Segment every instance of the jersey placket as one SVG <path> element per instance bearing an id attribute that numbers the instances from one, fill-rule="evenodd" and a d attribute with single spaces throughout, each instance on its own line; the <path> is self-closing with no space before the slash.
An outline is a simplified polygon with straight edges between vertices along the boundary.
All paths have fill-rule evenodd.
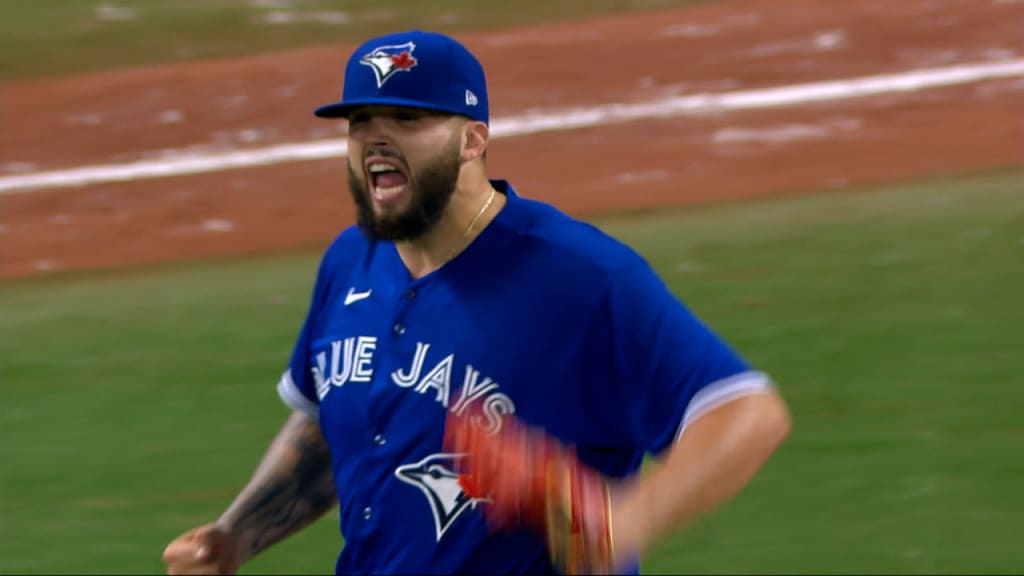
<path id="1" fill-rule="evenodd" d="M 408 393 L 392 382 L 393 373 L 400 368 L 415 349 L 415 343 L 411 341 L 405 324 L 409 310 L 415 303 L 419 294 L 413 282 L 406 289 L 387 295 L 387 304 L 379 303 L 379 312 L 382 323 L 374 368 L 375 372 L 367 397 L 366 415 L 368 424 L 364 441 L 365 450 L 359 467 L 368 475 L 380 475 L 380 483 L 360 483 L 364 488 L 357 503 L 361 527 L 360 533 L 365 537 L 371 537 L 394 518 L 388 519 L 400 511 L 383 508 L 390 505 L 383 497 L 388 491 L 383 489 L 383 483 L 394 482 L 393 471 L 400 464 L 401 454 L 409 441 L 410 431 L 404 431 L 391 419 L 395 404 L 408 400 Z M 383 319 L 389 319 L 385 325 Z"/>

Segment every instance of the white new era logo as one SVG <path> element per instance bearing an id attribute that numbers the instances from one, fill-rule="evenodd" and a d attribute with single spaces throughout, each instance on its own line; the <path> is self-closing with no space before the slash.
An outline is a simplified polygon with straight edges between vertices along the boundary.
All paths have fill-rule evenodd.
<path id="1" fill-rule="evenodd" d="M 467 106 L 476 106 L 479 102 L 478 98 L 471 90 L 467 89 L 465 93 L 466 103 Z"/>
<path id="2" fill-rule="evenodd" d="M 344 305 L 347 306 L 356 302 L 360 301 L 370 297 L 372 290 L 367 290 L 364 292 L 355 292 L 354 287 L 350 287 L 350 289 L 346 296 L 344 301 Z"/>

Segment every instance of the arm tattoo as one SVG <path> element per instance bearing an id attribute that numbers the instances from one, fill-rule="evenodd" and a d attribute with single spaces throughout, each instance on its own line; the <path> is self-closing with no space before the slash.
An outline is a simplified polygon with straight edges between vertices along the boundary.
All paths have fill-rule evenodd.
<path id="1" fill-rule="evenodd" d="M 329 450 L 322 436 L 318 423 L 300 414 L 293 414 L 275 439 L 250 482 L 219 521 L 239 537 L 243 559 L 251 557 L 310 524 L 332 508 L 337 500 Z"/>

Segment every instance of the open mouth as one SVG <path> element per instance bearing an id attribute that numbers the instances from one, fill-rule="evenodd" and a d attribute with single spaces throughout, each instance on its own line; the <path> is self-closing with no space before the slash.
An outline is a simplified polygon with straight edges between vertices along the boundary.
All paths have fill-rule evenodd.
<path id="1" fill-rule="evenodd" d="M 401 197 L 408 189 L 408 178 L 399 165 L 390 160 L 380 159 L 370 159 L 366 163 L 372 198 L 376 201 L 385 203 L 394 201 Z"/>

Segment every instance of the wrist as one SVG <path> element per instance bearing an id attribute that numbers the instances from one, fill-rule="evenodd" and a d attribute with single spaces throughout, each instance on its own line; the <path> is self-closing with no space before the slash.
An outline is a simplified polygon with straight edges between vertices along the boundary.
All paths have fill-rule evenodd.
<path id="1" fill-rule="evenodd" d="M 610 518 L 612 541 L 612 556 L 616 564 L 621 566 L 636 562 L 648 548 L 653 538 L 651 522 L 652 507 L 648 501 L 648 496 L 636 484 L 612 488 Z"/>
<path id="2" fill-rule="evenodd" d="M 237 524 L 231 516 L 227 512 L 214 522 L 214 527 L 221 532 L 230 538 L 237 540 L 239 537 Z"/>
<path id="3" fill-rule="evenodd" d="M 251 554 L 252 546 L 246 543 L 240 527 L 236 522 L 225 515 L 218 519 L 214 524 L 215 527 L 223 536 L 224 545 L 230 547 L 233 552 L 233 557 L 237 559 L 238 564 L 242 564 L 251 558 Z"/>

